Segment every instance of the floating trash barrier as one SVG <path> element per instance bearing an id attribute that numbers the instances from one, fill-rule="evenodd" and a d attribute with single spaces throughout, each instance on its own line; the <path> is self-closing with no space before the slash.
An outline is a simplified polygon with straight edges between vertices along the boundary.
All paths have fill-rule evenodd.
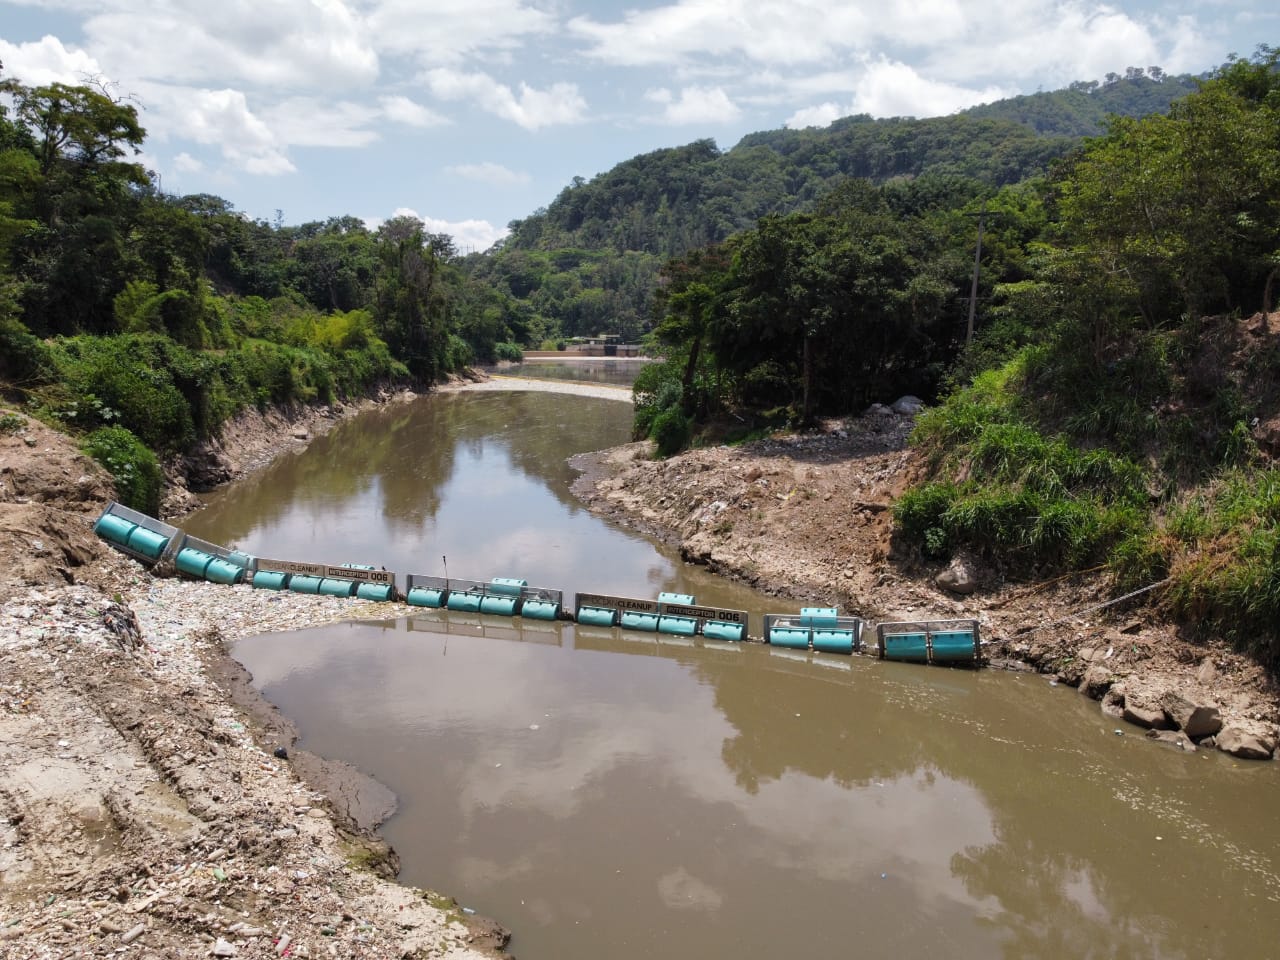
<path id="1" fill-rule="evenodd" d="M 250 581 L 255 588 L 292 591 L 298 593 L 345 597 L 358 597 L 369 600 L 389 601 L 398 599 L 395 573 L 368 565 L 356 564 L 326 565 L 256 557 L 253 561 Z"/>
<path id="2" fill-rule="evenodd" d="M 980 658 L 979 624 L 976 619 L 909 621 L 880 623 L 877 627 L 877 649 L 881 659 L 910 662 L 944 664 L 977 664 Z"/>
<path id="3" fill-rule="evenodd" d="M 688 637 L 702 635 L 712 639 L 731 641 L 746 640 L 749 619 L 747 611 L 698 606 L 692 595 L 663 592 L 654 600 L 595 594 L 577 594 L 575 598 L 574 619 L 581 624 L 606 627 L 619 626 L 625 629 Z"/>
<path id="4" fill-rule="evenodd" d="M 229 550 L 219 545 L 185 534 L 181 538 L 174 560 L 177 570 L 192 577 L 226 585 L 238 583 L 251 576 L 254 558 L 241 552 Z"/>
<path id="5" fill-rule="evenodd" d="M 184 537 L 178 528 L 112 501 L 106 507 L 94 525 L 95 533 L 116 548 L 146 563 L 154 563 L 162 559 L 168 550 Z"/>
<path id="6" fill-rule="evenodd" d="M 863 621 L 858 617 L 840 617 L 837 608 L 803 607 L 798 614 L 766 614 L 765 619 L 765 643 L 779 647 L 800 650 L 812 649 L 822 652 L 850 654 L 860 650 Z"/>
<path id="7" fill-rule="evenodd" d="M 488 582 L 410 574 L 407 580 L 406 602 L 414 606 L 507 616 L 519 616 L 540 620 L 555 620 L 560 618 L 563 610 L 563 594 L 560 590 L 532 587 L 524 579 L 508 578 L 494 578 Z"/>

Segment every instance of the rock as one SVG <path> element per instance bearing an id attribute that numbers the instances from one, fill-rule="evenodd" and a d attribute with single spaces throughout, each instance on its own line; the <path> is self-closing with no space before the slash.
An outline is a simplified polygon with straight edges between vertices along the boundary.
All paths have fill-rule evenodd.
<path id="1" fill-rule="evenodd" d="M 1113 680 L 1113 676 L 1107 667 L 1096 664 L 1090 666 L 1084 673 L 1078 688 L 1080 692 L 1096 700 L 1101 700 L 1111 687 Z"/>
<path id="2" fill-rule="evenodd" d="M 233 957 L 237 955 L 237 950 L 235 946 L 223 938 L 218 938 L 212 948 L 211 955 L 215 957 Z"/>
<path id="3" fill-rule="evenodd" d="M 292 433 L 293 439 L 304 440 L 309 439 L 309 431 L 304 428 L 300 429 L 295 429 Z"/>
<path id="4" fill-rule="evenodd" d="M 882 416 L 889 415 L 894 412 L 886 405 L 879 403 L 872 403 L 864 413 L 864 416 Z"/>
<path id="5" fill-rule="evenodd" d="M 1216 667 L 1211 659 L 1206 658 L 1202 663 L 1198 669 L 1195 676 L 1197 681 L 1202 684 L 1210 684 L 1217 678 L 1217 671 Z"/>
<path id="6" fill-rule="evenodd" d="M 1183 731 L 1149 729 L 1146 734 L 1146 738 L 1171 745 L 1190 752 L 1196 752 L 1196 746 Z"/>
<path id="7" fill-rule="evenodd" d="M 892 411 L 898 415 L 909 416 L 917 414 L 923 410 L 925 406 L 923 402 L 917 397 L 910 395 L 905 395 L 893 403 L 892 407 Z"/>
<path id="8" fill-rule="evenodd" d="M 1226 725 L 1215 737 L 1217 748 L 1222 751 L 1246 759 L 1269 759 L 1273 756 L 1276 745 L 1275 729 L 1271 725 L 1248 720 L 1236 720 Z"/>
<path id="9" fill-rule="evenodd" d="M 1146 728 L 1161 730 L 1171 729 L 1171 725 L 1163 708 L 1157 700 L 1149 695 L 1135 694 L 1126 694 L 1123 718 L 1127 721 Z"/>
<path id="10" fill-rule="evenodd" d="M 1124 719 L 1124 712 L 1125 696 L 1123 690 L 1117 686 L 1113 686 L 1103 694 L 1101 702 L 1101 710 L 1104 715 L 1113 719 Z"/>
<path id="11" fill-rule="evenodd" d="M 1189 737 L 1195 739 L 1216 734 L 1223 728 L 1219 710 L 1216 705 L 1195 703 L 1178 692 L 1169 692 L 1162 698 L 1161 705 L 1165 712 L 1175 725 Z"/>
<path id="12" fill-rule="evenodd" d="M 978 587 L 978 574 L 971 561 L 964 557 L 958 556 L 951 561 L 949 566 L 936 577 L 935 581 L 938 586 L 951 592 L 962 595 L 972 594 Z"/>

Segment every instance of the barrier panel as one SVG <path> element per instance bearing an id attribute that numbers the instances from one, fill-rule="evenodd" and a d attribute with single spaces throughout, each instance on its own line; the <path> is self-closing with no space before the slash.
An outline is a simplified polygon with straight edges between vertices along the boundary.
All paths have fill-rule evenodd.
<path id="1" fill-rule="evenodd" d="M 183 535 L 180 529 L 125 506 L 115 501 L 110 501 L 94 525 L 94 533 L 116 548 L 144 562 L 156 563 L 175 551 Z"/>
<path id="2" fill-rule="evenodd" d="M 885 622 L 877 625 L 877 648 L 880 659 L 940 664 L 977 664 L 980 659 L 979 625 L 976 619 Z"/>
<path id="3" fill-rule="evenodd" d="M 390 601 L 398 598 L 395 573 L 369 565 L 357 564 L 330 565 L 265 558 L 257 558 L 254 562 L 252 580 L 253 586 L 268 589 L 288 589 L 295 592 L 344 597 L 360 596 L 365 599 Z"/>
<path id="4" fill-rule="evenodd" d="M 861 649 L 861 633 L 863 625 L 861 618 L 840 616 L 837 608 L 814 608 L 801 608 L 800 614 L 769 614 L 765 616 L 765 642 L 774 646 L 792 649 L 813 649 L 820 652 L 851 654 Z"/>
<path id="5" fill-rule="evenodd" d="M 718 640 L 741 641 L 747 639 L 749 616 L 746 611 L 697 605 L 693 595 L 661 592 L 657 600 L 584 593 L 575 595 L 574 617 L 579 623 L 595 626 L 620 626 L 625 629 L 656 632 L 672 636 L 694 636 L 700 634 Z"/>
<path id="6" fill-rule="evenodd" d="M 540 620 L 555 620 L 560 618 L 563 607 L 563 592 L 555 589 L 529 587 L 526 580 L 513 578 L 495 578 L 489 581 L 482 581 L 421 575 L 408 575 L 406 591 L 406 602 L 414 606 L 449 609 L 464 612 L 475 612 L 505 616 L 519 616 Z"/>
<path id="7" fill-rule="evenodd" d="M 231 585 L 252 577 L 256 562 L 254 558 L 240 551 L 235 551 L 190 535 L 183 535 L 175 559 L 175 566 L 184 573 L 217 583 Z"/>

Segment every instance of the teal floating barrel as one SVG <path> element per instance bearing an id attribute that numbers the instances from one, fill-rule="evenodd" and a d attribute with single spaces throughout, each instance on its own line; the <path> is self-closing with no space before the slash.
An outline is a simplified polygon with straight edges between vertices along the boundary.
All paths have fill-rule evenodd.
<path id="1" fill-rule="evenodd" d="M 138 525 L 114 514 L 105 514 L 94 524 L 94 530 L 97 535 L 105 539 L 120 545 L 127 545 L 129 537 Z"/>
<path id="2" fill-rule="evenodd" d="M 526 580 L 510 578 L 493 578 L 488 587 L 488 593 L 493 595 L 518 598 L 528 585 Z"/>
<path id="3" fill-rule="evenodd" d="M 933 633 L 932 639 L 931 659 L 936 662 L 964 662 L 977 659 L 978 649 L 974 632 L 967 630 L 955 630 Z"/>
<path id="4" fill-rule="evenodd" d="M 392 585 L 388 584 L 362 583 L 357 586 L 355 595 L 360 599 L 384 602 L 392 600 L 394 595 L 394 589 Z"/>
<path id="5" fill-rule="evenodd" d="M 151 559 L 158 559 L 163 552 L 169 541 L 168 537 L 138 525 L 128 536 L 127 547 Z"/>
<path id="6" fill-rule="evenodd" d="M 885 634 L 882 639 L 882 655 L 884 659 L 901 661 L 920 662 L 926 662 L 929 658 L 926 632 L 913 632 L 898 634 Z"/>
<path id="7" fill-rule="evenodd" d="M 479 612 L 481 601 L 481 595 L 462 592 L 450 592 L 446 602 L 447 609 L 464 612 Z"/>
<path id="8" fill-rule="evenodd" d="M 842 629 L 814 629 L 813 634 L 813 646 L 815 650 L 834 653 L 853 654 L 855 645 L 855 631 Z"/>
<path id="9" fill-rule="evenodd" d="M 741 641 L 744 636 L 744 624 L 711 620 L 704 623 L 702 631 L 703 636 L 712 639 L 731 641 Z"/>
<path id="10" fill-rule="evenodd" d="M 810 641 L 810 630 L 780 627 L 774 627 L 770 632 L 767 638 L 771 645 L 795 649 L 807 649 Z"/>
<path id="11" fill-rule="evenodd" d="M 838 608 L 829 608 L 807 607 L 801 609 L 799 621 L 802 626 L 813 628 L 836 628 L 838 619 Z"/>
<path id="12" fill-rule="evenodd" d="M 624 629 L 654 631 L 658 628 L 659 615 L 655 613 L 632 611 L 627 611 L 622 614 L 621 625 Z"/>
<path id="13" fill-rule="evenodd" d="M 203 578 L 207 567 L 214 557 L 208 553 L 192 548 L 179 549 L 175 562 L 177 569 L 194 577 Z"/>
<path id="14" fill-rule="evenodd" d="M 336 578 L 323 578 L 319 585 L 318 594 L 339 597 L 350 597 L 354 595 L 357 585 L 354 581 Z"/>
<path id="15" fill-rule="evenodd" d="M 228 585 L 237 583 L 243 574 L 243 568 L 225 559 L 215 557 L 210 560 L 205 569 L 204 578 L 212 582 Z"/>
<path id="16" fill-rule="evenodd" d="M 259 589 L 282 590 L 286 587 L 289 575 L 282 572 L 267 570 L 259 570 L 254 573 L 251 583 L 253 587 Z"/>
<path id="17" fill-rule="evenodd" d="M 695 599 L 693 595 L 682 594 L 670 592 L 661 592 L 658 597 L 658 602 L 664 604 L 668 603 L 687 606 L 691 606 L 695 605 Z"/>
<path id="18" fill-rule="evenodd" d="M 407 592 L 406 601 L 409 605 L 433 608 L 440 608 L 444 602 L 444 594 L 442 590 L 428 587 L 414 587 Z"/>
<path id="19" fill-rule="evenodd" d="M 691 636 L 696 632 L 697 620 L 691 617 L 668 615 L 664 615 L 659 619 L 657 627 L 659 633 L 686 636 Z"/>
<path id="20" fill-rule="evenodd" d="M 542 620 L 554 620 L 558 617 L 560 607 L 558 603 L 544 600 L 525 600 L 521 608 L 521 617 Z"/>
<path id="21" fill-rule="evenodd" d="M 485 596 L 480 600 L 479 609 L 482 613 L 506 616 L 513 616 L 518 596 Z"/>
<path id="22" fill-rule="evenodd" d="M 288 589 L 293 592 L 308 594 L 319 594 L 322 578 L 308 575 L 295 575 L 291 576 L 288 585 Z"/>
<path id="23" fill-rule="evenodd" d="M 583 606 L 578 610 L 577 621 L 586 625 L 610 627 L 614 625 L 616 617 L 616 611 L 609 608 L 589 606 Z"/>

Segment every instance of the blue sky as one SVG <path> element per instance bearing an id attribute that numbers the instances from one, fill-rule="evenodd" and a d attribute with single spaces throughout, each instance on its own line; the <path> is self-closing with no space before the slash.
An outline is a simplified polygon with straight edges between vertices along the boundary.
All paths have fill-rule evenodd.
<path id="1" fill-rule="evenodd" d="M 726 150 L 748 131 L 823 124 L 846 114 L 933 116 L 999 98 L 1155 64 L 1172 73 L 1210 70 L 1233 52 L 1250 55 L 1259 43 L 1280 44 L 1280 8 L 1271 0 L 1126 0 L 1105 4 L 1084 0 L 931 0 L 887 5 L 879 0 L 678 0 L 617 5 L 567 0 L 0 0 L 0 57 L 5 75 L 32 85 L 102 76 L 138 103 L 148 137 L 142 158 L 168 193 L 216 193 L 253 218 L 273 219 L 278 209 L 287 224 L 350 214 L 372 222 L 409 211 L 469 249 L 486 249 L 510 222 L 550 202 L 575 175 L 589 178 L 638 153 L 710 136 Z"/>

